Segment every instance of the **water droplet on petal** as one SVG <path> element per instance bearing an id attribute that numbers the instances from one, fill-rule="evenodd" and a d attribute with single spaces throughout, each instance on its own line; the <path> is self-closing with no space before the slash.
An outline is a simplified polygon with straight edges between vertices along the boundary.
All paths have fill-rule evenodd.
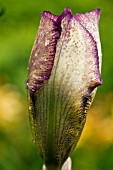
<path id="1" fill-rule="evenodd" d="M 29 106 L 29 110 L 33 109 L 31 108 L 33 107 Z"/>
<path id="2" fill-rule="evenodd" d="M 34 144 L 36 142 L 33 138 L 32 141 Z"/>
<path id="3" fill-rule="evenodd" d="M 48 40 L 45 41 L 45 46 L 47 46 L 48 45 L 50 41 Z"/>

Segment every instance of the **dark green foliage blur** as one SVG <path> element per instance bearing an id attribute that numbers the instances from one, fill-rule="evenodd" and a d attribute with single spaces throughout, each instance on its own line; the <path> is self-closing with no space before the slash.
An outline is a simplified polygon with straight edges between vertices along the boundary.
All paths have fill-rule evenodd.
<path id="1" fill-rule="evenodd" d="M 74 153 L 72 154 L 73 166 L 72 170 L 113 170 L 113 1 L 111 0 L 41 0 L 0 0 L 0 170 L 41 170 L 41 168 L 43 163 L 37 152 L 33 142 L 29 124 L 29 120 L 27 110 L 27 95 L 25 83 L 27 79 L 27 66 L 33 44 L 37 31 L 40 19 L 40 13 L 45 10 L 50 11 L 55 14 L 60 14 L 65 7 L 70 7 L 73 13 L 84 13 L 97 8 L 101 8 L 100 31 L 103 57 L 102 72 L 103 85 L 99 87 L 97 95 L 88 115 L 87 124 L 76 149 Z"/>

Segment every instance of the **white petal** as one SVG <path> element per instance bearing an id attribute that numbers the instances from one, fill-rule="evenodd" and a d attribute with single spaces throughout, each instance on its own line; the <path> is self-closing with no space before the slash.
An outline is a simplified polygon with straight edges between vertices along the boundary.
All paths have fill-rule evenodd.
<path id="1" fill-rule="evenodd" d="M 75 14 L 74 16 L 87 30 L 91 33 L 94 38 L 94 39 L 97 43 L 98 50 L 99 62 L 99 67 L 101 72 L 101 57 L 102 55 L 101 50 L 101 46 L 99 32 L 99 25 L 98 27 L 100 16 L 100 9 L 97 9 L 93 11 L 88 13 L 82 14 Z"/>

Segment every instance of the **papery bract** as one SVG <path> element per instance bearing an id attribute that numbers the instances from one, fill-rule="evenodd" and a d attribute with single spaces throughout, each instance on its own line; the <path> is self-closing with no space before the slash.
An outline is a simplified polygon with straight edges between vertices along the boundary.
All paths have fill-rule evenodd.
<path id="1" fill-rule="evenodd" d="M 54 15 L 49 12 L 42 12 L 41 19 L 39 28 L 30 58 L 28 70 L 28 79 L 27 84 L 28 90 L 29 112 L 31 127 L 34 139 L 36 143 L 38 150 L 40 154 L 43 159 L 47 169 L 61 169 L 63 164 L 75 147 L 79 139 L 86 120 L 86 115 L 88 110 L 96 91 L 96 87 L 102 84 L 100 75 L 101 65 L 101 50 L 98 27 L 98 24 L 100 16 L 100 10 L 98 9 L 88 13 L 84 14 L 75 14 L 73 17 L 70 9 L 66 8 L 63 13 L 59 16 Z"/>

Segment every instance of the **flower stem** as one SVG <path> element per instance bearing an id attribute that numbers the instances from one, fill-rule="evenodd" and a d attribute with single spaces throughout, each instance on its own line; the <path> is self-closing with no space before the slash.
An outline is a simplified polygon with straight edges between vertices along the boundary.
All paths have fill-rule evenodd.
<path id="1" fill-rule="evenodd" d="M 60 167 L 52 166 L 46 166 L 46 169 L 49 170 L 61 170 L 61 168 Z"/>

